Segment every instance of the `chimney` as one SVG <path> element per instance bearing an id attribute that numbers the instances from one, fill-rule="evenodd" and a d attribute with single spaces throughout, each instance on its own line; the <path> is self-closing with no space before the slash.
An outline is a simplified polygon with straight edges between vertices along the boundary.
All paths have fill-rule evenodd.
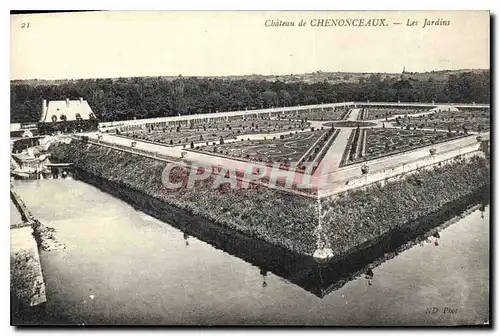
<path id="1" fill-rule="evenodd" d="M 66 98 L 66 106 L 69 107 L 69 98 Z"/>
<path id="2" fill-rule="evenodd" d="M 83 102 L 83 98 L 81 96 L 79 99 L 80 104 L 84 103 Z"/>

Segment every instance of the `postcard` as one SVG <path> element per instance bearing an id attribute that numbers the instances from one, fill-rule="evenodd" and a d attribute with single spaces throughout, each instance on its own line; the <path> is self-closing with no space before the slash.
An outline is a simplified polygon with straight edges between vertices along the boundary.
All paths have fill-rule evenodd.
<path id="1" fill-rule="evenodd" d="M 11 15 L 10 152 L 11 325 L 311 326 L 490 326 L 490 198 L 491 194 L 490 135 L 491 128 L 490 19 L 489 11 L 100 11 Z"/>

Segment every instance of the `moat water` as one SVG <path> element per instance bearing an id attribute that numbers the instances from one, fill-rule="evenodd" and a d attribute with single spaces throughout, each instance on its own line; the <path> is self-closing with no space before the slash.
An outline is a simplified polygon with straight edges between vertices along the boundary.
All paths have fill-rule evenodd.
<path id="1" fill-rule="evenodd" d="M 440 237 L 413 247 L 373 269 L 373 280 L 361 276 L 321 298 L 286 279 L 257 267 L 191 236 L 134 208 L 126 203 L 84 182 L 69 179 L 35 181 L 13 181 L 15 188 L 35 217 L 45 224 L 56 229 L 57 238 L 68 247 L 63 251 L 40 252 L 48 300 L 42 322 L 50 324 L 124 324 L 187 325 L 191 324 L 314 325 L 441 325 L 484 324 L 489 318 L 489 206 L 484 211 L 476 210 L 440 232 Z"/>

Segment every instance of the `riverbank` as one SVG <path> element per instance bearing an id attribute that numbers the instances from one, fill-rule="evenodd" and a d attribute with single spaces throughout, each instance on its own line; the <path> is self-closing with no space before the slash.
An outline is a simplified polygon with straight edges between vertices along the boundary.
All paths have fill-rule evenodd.
<path id="1" fill-rule="evenodd" d="M 374 278 L 372 270 L 418 244 L 422 246 L 426 243 L 432 243 L 430 238 L 435 237 L 434 245 L 439 246 L 440 231 L 445 229 L 476 211 L 483 211 L 490 201 L 489 188 L 484 187 L 453 201 L 449 202 L 437 210 L 407 223 L 404 230 L 397 228 L 390 230 L 383 235 L 373 240 L 359 245 L 347 252 L 342 256 L 335 258 L 326 266 L 322 267 L 322 278 L 325 285 L 321 287 L 323 296 L 342 287 L 347 283 L 364 274 L 369 279 Z"/>
<path id="2" fill-rule="evenodd" d="M 484 218 L 476 211 L 440 232 L 439 246 L 434 246 L 435 238 L 421 247 L 416 245 L 373 269 L 373 280 L 361 276 L 350 282 L 337 262 L 322 265 L 313 261 L 308 265 L 292 257 L 290 252 L 279 253 L 278 249 L 214 223 L 210 229 L 196 218 L 185 224 L 185 230 L 179 230 L 167 220 L 173 214 L 158 210 L 164 219 L 154 218 L 125 201 L 77 178 L 68 180 L 48 180 L 43 183 L 15 181 L 14 187 L 35 216 L 56 229 L 59 238 L 68 245 L 65 251 L 40 252 L 47 289 L 45 324 L 201 324 L 216 320 L 223 323 L 285 324 L 289 321 L 298 324 L 367 324 L 386 323 L 440 325 L 464 323 L 473 324 L 487 316 L 489 241 L 489 206 L 484 211 Z M 453 308 L 462 307 L 455 319 L 431 319 L 422 307 L 433 305 L 438 306 L 445 301 Z M 284 317 L 282 307 L 294 307 L 293 312 Z M 352 257 L 345 261 L 346 267 L 355 263 Z M 458 207 L 450 205 L 450 216 Z M 420 292 L 429 287 L 436 290 Z M 134 193 L 138 199 L 143 194 Z"/>
<path id="3" fill-rule="evenodd" d="M 317 222 L 315 204 L 308 197 L 298 197 L 294 194 L 251 184 L 248 189 L 242 190 L 231 189 L 224 185 L 216 190 L 212 188 L 214 176 L 202 181 L 197 181 L 194 188 L 166 189 L 162 182 L 162 174 L 167 162 L 91 144 L 84 144 L 78 141 L 73 141 L 69 144 L 62 144 L 51 147 L 53 158 L 72 162 L 74 167 L 97 179 L 117 183 L 121 186 L 119 196 L 129 202 L 134 196 L 128 196 L 129 191 L 139 191 L 169 206 L 168 211 L 180 212 L 184 211 L 192 215 L 214 222 L 219 225 L 298 253 L 312 255 L 315 243 L 314 228 Z M 172 176 L 172 181 L 176 178 L 183 179 L 188 171 L 178 171 L 176 176 Z M 145 200 L 139 199 L 134 201 L 143 203 L 141 207 L 148 207 Z M 86 179 L 98 187 L 102 182 L 92 182 L 91 178 Z"/>
<path id="4" fill-rule="evenodd" d="M 469 158 L 457 158 L 445 164 L 435 166 L 431 169 L 419 170 L 384 184 L 380 183 L 362 189 L 349 191 L 330 197 L 326 197 L 321 200 L 322 208 L 326 210 L 321 215 L 323 219 L 323 235 L 326 245 L 332 249 L 334 255 L 346 255 L 363 245 L 372 244 L 389 232 L 395 230 L 407 231 L 413 230 L 412 223 L 419 219 L 446 208 L 447 205 L 462 199 L 467 199 L 470 205 L 474 205 L 474 195 L 478 195 L 488 191 L 490 184 L 490 168 L 489 163 L 483 156 L 474 156 Z"/>
<path id="5" fill-rule="evenodd" d="M 96 145 L 73 141 L 69 144 L 58 144 L 51 147 L 52 157 L 67 162 L 72 162 L 75 168 L 85 172 L 89 181 L 94 176 L 97 184 L 107 181 L 119 184 L 121 197 L 129 201 L 134 197 L 126 190 L 142 192 L 156 201 L 168 205 L 167 213 L 183 211 L 252 237 L 297 253 L 311 256 L 316 251 L 318 240 L 317 229 L 319 221 L 316 200 L 256 185 L 244 190 L 237 190 L 226 187 L 211 189 L 213 178 L 197 182 L 194 188 L 166 189 L 162 183 L 162 174 L 166 162 L 122 152 Z M 376 185 L 368 188 L 361 192 L 344 193 L 341 198 L 324 198 L 321 205 L 330 212 L 323 216 L 321 237 L 337 256 L 347 255 L 364 244 L 370 244 L 391 230 L 407 230 L 407 225 L 413 220 L 433 212 L 450 202 L 472 193 L 479 188 L 489 186 L 489 163 L 483 158 L 456 160 L 429 171 L 421 171 L 403 177 L 399 180 L 386 183 L 383 187 Z M 186 171 L 179 171 L 177 177 L 181 180 L 186 178 Z M 400 212 L 398 216 L 384 218 L 384 214 Z M 414 181 L 421 181 L 417 188 Z M 140 208 L 151 206 L 143 203 Z M 149 201 L 136 200 L 140 203 Z"/>
<path id="6" fill-rule="evenodd" d="M 33 234 L 32 223 L 25 210 L 24 205 L 17 195 L 11 191 L 12 212 L 11 216 L 10 237 L 10 279 L 11 325 L 32 324 L 36 324 L 42 314 L 46 300 L 45 285 L 37 244 Z"/>
<path id="7" fill-rule="evenodd" d="M 10 229 L 11 250 L 10 255 L 10 288 L 11 310 L 11 324 L 14 325 L 36 324 L 42 314 L 46 300 L 45 286 L 38 249 L 30 226 L 18 228 Z"/>
<path id="8" fill-rule="evenodd" d="M 34 218 L 20 197 L 11 189 L 10 194 L 14 208 L 19 214 L 13 218 L 21 218 L 22 223 L 11 223 L 10 238 L 11 244 L 10 249 L 11 253 L 10 257 L 11 271 L 10 293 L 11 303 L 11 325 L 21 325 L 38 324 L 43 318 L 45 306 L 47 300 L 46 295 L 45 283 L 40 259 L 39 250 L 47 251 L 57 249 L 64 249 L 64 245 L 58 242 L 54 233 L 55 230 L 44 225 Z"/>

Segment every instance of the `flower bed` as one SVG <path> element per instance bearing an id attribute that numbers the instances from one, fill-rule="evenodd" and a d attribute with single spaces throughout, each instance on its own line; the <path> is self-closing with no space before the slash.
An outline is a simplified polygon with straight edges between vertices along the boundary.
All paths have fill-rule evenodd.
<path id="1" fill-rule="evenodd" d="M 357 136 L 354 130 L 349 140 L 341 164 L 343 166 L 393 155 L 451 140 L 466 136 L 464 133 L 452 133 L 417 130 L 406 130 L 377 128 L 373 129 L 358 130 L 363 133 L 366 139 L 365 155 L 354 155 L 358 146 L 357 140 L 362 136 Z"/>
<path id="2" fill-rule="evenodd" d="M 352 127 L 350 128 L 357 127 L 372 127 L 378 125 L 375 123 L 360 121 L 340 121 L 338 122 L 329 122 L 322 125 L 325 126 L 344 127 Z"/>
<path id="3" fill-rule="evenodd" d="M 248 120 L 235 120 L 216 123 L 199 123 L 191 125 L 173 126 L 166 127 L 154 126 L 147 129 L 122 132 L 118 135 L 134 140 L 138 140 L 168 146 L 184 146 L 189 147 L 191 142 L 196 143 L 205 142 L 207 145 L 220 142 L 220 139 L 233 139 L 240 135 L 257 134 L 276 133 L 308 128 L 309 123 L 304 123 L 282 120 L 260 119 L 250 119 Z"/>
<path id="4" fill-rule="evenodd" d="M 335 110 L 331 107 L 326 108 L 315 108 L 308 110 L 304 110 L 287 112 L 284 116 L 279 117 L 283 119 L 298 120 L 314 120 L 318 121 L 329 120 L 342 120 L 346 118 L 350 108 L 345 107 L 343 108 L 338 108 Z"/>
<path id="5" fill-rule="evenodd" d="M 236 141 L 228 143 L 214 145 L 210 147 L 203 148 L 202 152 L 208 154 L 214 153 L 236 158 L 257 162 L 270 163 L 278 162 L 285 164 L 292 162 L 297 162 L 303 155 L 325 132 L 324 130 L 314 130 L 316 131 L 294 133 L 281 136 L 283 137 L 264 140 L 252 140 Z"/>
<path id="6" fill-rule="evenodd" d="M 476 132 L 487 131 L 491 129 L 490 110 L 477 110 L 455 111 L 441 111 L 432 113 L 427 115 L 405 118 L 400 118 L 394 123 L 400 126 L 408 127 L 412 129 L 422 129 L 420 128 L 449 130 L 453 132 L 459 131 L 463 133 L 463 130 Z"/>
<path id="7" fill-rule="evenodd" d="M 429 109 L 415 108 L 378 108 L 368 107 L 366 108 L 362 108 L 359 118 L 361 120 L 370 120 L 386 118 L 396 115 L 412 114 L 419 113 L 427 112 Z"/>

